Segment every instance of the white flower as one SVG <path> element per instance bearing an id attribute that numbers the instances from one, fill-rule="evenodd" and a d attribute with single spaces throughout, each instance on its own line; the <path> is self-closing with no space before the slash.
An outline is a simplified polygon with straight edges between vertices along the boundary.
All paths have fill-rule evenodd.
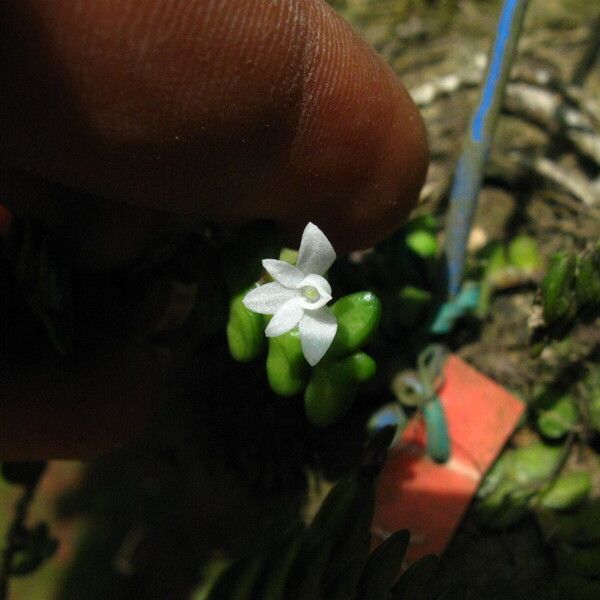
<path id="1" fill-rule="evenodd" d="M 330 347 L 337 330 L 337 320 L 326 305 L 332 298 L 330 285 L 323 275 L 332 265 L 336 257 L 335 251 L 327 238 L 319 228 L 312 223 L 308 223 L 303 233 L 296 267 L 276 259 L 264 259 L 262 264 L 274 281 L 260 286 L 252 290 L 244 297 L 243 302 L 248 309 L 261 314 L 274 315 L 265 331 L 267 337 L 279 336 L 298 326 L 299 334 L 303 353 L 308 363 L 312 366 L 316 365 Z"/>

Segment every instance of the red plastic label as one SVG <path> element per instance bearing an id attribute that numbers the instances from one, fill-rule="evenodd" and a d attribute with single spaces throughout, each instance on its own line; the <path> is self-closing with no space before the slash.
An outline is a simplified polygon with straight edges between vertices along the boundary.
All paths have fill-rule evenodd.
<path id="1" fill-rule="evenodd" d="M 442 554 L 472 499 L 483 477 L 509 438 L 525 409 L 524 404 L 497 384 L 475 370 L 455 355 L 451 355 L 446 361 L 444 369 L 444 383 L 439 393 L 446 414 L 451 442 L 451 458 L 446 464 L 437 464 L 425 454 L 426 432 L 422 418 L 413 418 L 403 433 L 400 445 L 391 452 L 378 481 L 377 504 L 372 530 L 376 545 L 397 529 L 408 528 L 411 534 L 411 541 L 406 560 L 407 565 L 427 554 Z"/>

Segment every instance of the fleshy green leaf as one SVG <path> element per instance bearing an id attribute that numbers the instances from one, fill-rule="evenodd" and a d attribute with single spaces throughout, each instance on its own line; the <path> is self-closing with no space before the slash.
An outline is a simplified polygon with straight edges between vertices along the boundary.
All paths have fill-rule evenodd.
<path id="1" fill-rule="evenodd" d="M 398 296 L 396 304 L 396 317 L 399 324 L 404 327 L 412 327 L 418 324 L 423 317 L 432 299 L 432 294 L 423 289 L 408 285 L 402 288 Z"/>
<path id="2" fill-rule="evenodd" d="M 302 392 L 308 380 L 309 368 L 303 356 L 298 330 L 294 329 L 280 336 L 269 339 L 269 348 L 266 365 L 268 380 L 273 391 L 277 394 L 283 396 L 292 396 Z"/>
<path id="3" fill-rule="evenodd" d="M 314 424 L 320 426 L 327 426 L 334 422 L 345 414 L 353 402 L 357 391 L 358 383 L 368 380 L 375 374 L 376 364 L 372 358 L 363 352 L 357 352 L 352 355 L 341 360 L 323 363 L 315 367 L 310 381 L 305 392 L 305 409 L 308 419 Z"/>
<path id="4" fill-rule="evenodd" d="M 593 253 L 579 259 L 578 270 L 575 288 L 577 300 L 581 305 L 600 304 L 600 245 Z"/>
<path id="5" fill-rule="evenodd" d="M 561 319 L 570 318 L 574 311 L 573 281 L 575 276 L 576 262 L 575 256 L 567 253 L 555 254 L 551 259 L 551 263 L 547 274 L 541 284 L 543 313 L 546 323 L 550 325 Z"/>
<path id="6" fill-rule="evenodd" d="M 521 235 L 512 239 L 509 244 L 507 251 L 509 263 L 526 273 L 534 273 L 540 270 L 543 266 L 543 262 L 541 258 L 537 241 L 532 236 Z"/>
<path id="7" fill-rule="evenodd" d="M 569 394 L 562 393 L 560 390 L 550 389 L 543 394 L 537 401 L 537 425 L 540 432 L 546 437 L 552 439 L 559 439 L 565 436 L 579 420 L 579 415 L 572 398 Z"/>
<path id="8" fill-rule="evenodd" d="M 584 502 L 589 495 L 592 486 L 590 477 L 587 472 L 572 472 L 559 477 L 545 493 L 541 496 L 541 503 L 544 507 L 556 510 L 566 510 L 571 509 Z"/>
<path id="9" fill-rule="evenodd" d="M 264 328 L 262 316 L 249 310 L 243 305 L 242 300 L 247 290 L 242 291 L 244 292 L 235 295 L 230 302 L 230 306 L 229 317 L 226 330 L 228 345 L 231 354 L 234 359 L 241 362 L 247 362 L 255 358 L 260 352 L 263 345 L 264 335 Z"/>
<path id="10" fill-rule="evenodd" d="M 379 322 L 381 314 L 381 304 L 379 300 L 372 292 L 366 291 L 351 294 L 343 297 L 333 304 L 331 309 L 338 322 L 338 329 L 331 347 L 326 355 L 326 359 L 345 356 L 361 348 L 368 340 L 375 330 Z"/>

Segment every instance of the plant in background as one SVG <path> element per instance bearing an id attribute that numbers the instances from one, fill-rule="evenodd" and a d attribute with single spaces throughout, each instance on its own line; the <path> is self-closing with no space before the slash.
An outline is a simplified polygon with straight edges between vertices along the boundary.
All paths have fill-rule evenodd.
<path id="1" fill-rule="evenodd" d="M 386 448 L 394 434 L 393 427 L 383 430 L 369 442 L 361 465 L 340 479 L 325 498 L 318 512 L 307 527 L 301 521 L 292 524 L 260 551 L 239 559 L 209 581 L 193 596 L 193 600 L 309 600 L 408 600 L 416 598 L 437 598 L 432 592 L 432 583 L 438 567 L 438 558 L 430 554 L 416 562 L 400 576 L 400 572 L 410 538 L 406 529 L 394 533 L 372 552 L 370 527 L 375 507 L 375 480 L 383 463 Z M 465 593 L 456 598 L 465 598 Z"/>
<path id="2" fill-rule="evenodd" d="M 9 595 L 9 578 L 14 577 L 20 577 L 30 575 L 55 553 L 59 543 L 50 535 L 48 525 L 43 522 L 31 527 L 26 525 L 29 508 L 38 484 L 46 467 L 46 462 L 3 462 L 1 470 L 3 479 L 14 485 L 23 486 L 24 490 L 16 505 L 14 517 L 7 533 L 6 542 L 0 558 L 0 599 L 4 600 Z"/>
<path id="3" fill-rule="evenodd" d="M 563 252 L 552 255 L 548 271 L 541 284 L 538 294 L 538 302 L 533 312 L 530 325 L 532 329 L 532 355 L 537 355 L 554 340 L 563 340 L 578 322 L 589 321 L 600 313 L 600 241 L 579 254 Z"/>

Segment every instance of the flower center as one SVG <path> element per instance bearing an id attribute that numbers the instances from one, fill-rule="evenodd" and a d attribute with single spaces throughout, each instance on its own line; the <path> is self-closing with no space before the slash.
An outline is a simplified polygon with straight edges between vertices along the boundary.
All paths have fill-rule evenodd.
<path id="1" fill-rule="evenodd" d="M 302 290 L 302 292 L 305 298 L 311 302 L 316 302 L 320 297 L 319 291 L 313 286 L 304 286 Z"/>

